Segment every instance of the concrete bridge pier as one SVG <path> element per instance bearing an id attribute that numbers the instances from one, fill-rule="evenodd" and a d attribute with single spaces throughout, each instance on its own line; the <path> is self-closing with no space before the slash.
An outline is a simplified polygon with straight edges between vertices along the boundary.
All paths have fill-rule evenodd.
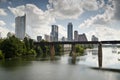
<path id="1" fill-rule="evenodd" d="M 102 43 L 99 43 L 98 48 L 98 64 L 99 68 L 102 68 Z"/>
<path id="2" fill-rule="evenodd" d="M 51 60 L 54 60 L 55 53 L 54 44 L 51 44 L 50 47 L 50 52 Z"/>
<path id="3" fill-rule="evenodd" d="M 72 63 L 75 64 L 76 62 L 76 55 L 75 44 L 72 44 Z"/>

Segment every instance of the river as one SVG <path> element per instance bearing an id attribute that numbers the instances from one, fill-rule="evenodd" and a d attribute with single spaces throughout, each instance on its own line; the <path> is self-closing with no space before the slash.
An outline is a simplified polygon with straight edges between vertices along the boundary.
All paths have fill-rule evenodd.
<path id="1" fill-rule="evenodd" d="M 97 59 L 97 55 L 92 55 L 91 52 L 87 52 L 87 55 L 80 57 L 77 58 L 77 63 L 75 64 L 71 64 L 71 58 L 67 55 L 62 56 L 60 59 L 61 60 L 51 61 L 41 61 L 21 60 L 16 60 L 0 61 L 0 80 L 120 80 L 120 76 L 119 72 L 108 71 L 100 70 L 96 70 L 89 68 L 92 67 L 98 67 Z M 112 52 L 112 49 L 110 48 L 103 48 L 103 67 L 106 68 L 111 68 L 120 69 L 119 54 L 116 53 L 118 52 Z"/>

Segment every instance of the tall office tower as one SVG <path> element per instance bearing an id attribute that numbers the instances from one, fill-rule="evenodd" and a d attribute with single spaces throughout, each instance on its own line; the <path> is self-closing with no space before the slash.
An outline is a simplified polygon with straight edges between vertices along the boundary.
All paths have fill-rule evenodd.
<path id="1" fill-rule="evenodd" d="M 98 38 L 94 35 L 92 35 L 91 41 L 98 41 Z"/>
<path id="2" fill-rule="evenodd" d="M 91 41 L 98 41 L 98 38 L 94 35 L 92 35 Z M 97 44 L 93 44 L 93 47 L 96 48 L 99 46 Z"/>
<path id="3" fill-rule="evenodd" d="M 49 42 L 51 41 L 50 36 L 46 34 L 45 33 L 44 38 L 45 40 Z"/>
<path id="4" fill-rule="evenodd" d="M 83 32 L 83 34 L 80 34 L 78 37 L 78 41 L 88 41 L 86 36 Z"/>
<path id="5" fill-rule="evenodd" d="M 74 41 L 78 41 L 78 31 L 74 31 Z"/>
<path id="6" fill-rule="evenodd" d="M 26 24 L 26 15 L 22 16 L 19 16 L 15 18 L 15 36 L 21 40 L 23 40 L 25 36 Z"/>
<path id="7" fill-rule="evenodd" d="M 68 29 L 67 34 L 67 39 L 68 41 L 72 41 L 73 39 L 73 27 L 72 23 L 68 23 L 68 27 L 67 25 Z"/>
<path id="8" fill-rule="evenodd" d="M 56 25 L 52 25 L 51 38 L 52 38 L 51 41 L 58 41 L 58 26 Z"/>
<path id="9" fill-rule="evenodd" d="M 39 43 L 42 39 L 42 36 L 37 36 L 37 40 Z"/>

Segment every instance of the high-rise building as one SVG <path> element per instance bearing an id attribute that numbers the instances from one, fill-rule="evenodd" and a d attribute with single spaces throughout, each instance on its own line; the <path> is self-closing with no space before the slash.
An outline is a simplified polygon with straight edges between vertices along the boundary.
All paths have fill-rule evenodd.
<path id="1" fill-rule="evenodd" d="M 45 34 L 44 37 L 45 40 L 49 42 L 51 41 L 50 36 Z"/>
<path id="2" fill-rule="evenodd" d="M 91 41 L 98 41 L 98 38 L 94 35 L 92 35 Z"/>
<path id="3" fill-rule="evenodd" d="M 26 24 L 26 15 L 22 16 L 19 16 L 15 18 L 15 36 L 21 40 L 23 40 L 25 36 Z"/>
<path id="4" fill-rule="evenodd" d="M 67 29 L 68 29 L 67 34 L 67 39 L 68 41 L 72 41 L 73 39 L 73 26 L 71 22 L 69 24 L 68 22 Z"/>
<path id="5" fill-rule="evenodd" d="M 74 31 L 74 41 L 78 41 L 78 31 Z"/>
<path id="6" fill-rule="evenodd" d="M 52 40 L 51 38 L 51 41 L 58 41 L 58 26 L 56 25 L 52 25 L 51 36 Z"/>
<path id="7" fill-rule="evenodd" d="M 37 36 L 37 40 L 39 43 L 42 39 L 42 36 Z"/>
<path id="8" fill-rule="evenodd" d="M 92 35 L 91 41 L 98 41 L 98 38 L 94 35 Z M 96 48 L 99 46 L 97 44 L 93 44 L 93 47 Z"/>
<path id="9" fill-rule="evenodd" d="M 65 41 L 65 37 L 62 37 L 62 41 Z"/>
<path id="10" fill-rule="evenodd" d="M 88 41 L 86 36 L 83 32 L 83 34 L 80 34 L 78 37 L 78 41 Z"/>

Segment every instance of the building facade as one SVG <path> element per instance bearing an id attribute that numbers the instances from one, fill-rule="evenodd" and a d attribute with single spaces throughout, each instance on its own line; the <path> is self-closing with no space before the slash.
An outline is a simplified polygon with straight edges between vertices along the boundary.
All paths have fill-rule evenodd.
<path id="1" fill-rule="evenodd" d="M 78 41 L 78 31 L 74 31 L 74 41 Z"/>
<path id="2" fill-rule="evenodd" d="M 42 36 L 37 36 L 37 40 L 39 43 L 42 39 Z"/>
<path id="3" fill-rule="evenodd" d="M 22 16 L 19 16 L 15 18 L 15 36 L 21 40 L 23 40 L 25 37 L 26 23 L 26 15 Z"/>
<path id="4" fill-rule="evenodd" d="M 58 41 L 58 26 L 56 25 L 52 25 L 51 36 L 51 41 Z"/>
<path id="5" fill-rule="evenodd" d="M 78 39 L 78 41 L 88 41 L 86 36 L 83 32 L 83 34 L 79 34 Z"/>
<path id="6" fill-rule="evenodd" d="M 44 37 L 45 41 L 51 42 L 49 41 L 51 41 L 51 37 L 49 35 L 45 34 Z"/>
<path id="7" fill-rule="evenodd" d="M 98 38 L 94 35 L 92 35 L 91 41 L 98 41 Z"/>
<path id="8" fill-rule="evenodd" d="M 67 28 L 68 32 L 67 30 L 67 40 L 69 41 L 73 41 L 73 24 L 72 23 L 68 23 Z"/>

